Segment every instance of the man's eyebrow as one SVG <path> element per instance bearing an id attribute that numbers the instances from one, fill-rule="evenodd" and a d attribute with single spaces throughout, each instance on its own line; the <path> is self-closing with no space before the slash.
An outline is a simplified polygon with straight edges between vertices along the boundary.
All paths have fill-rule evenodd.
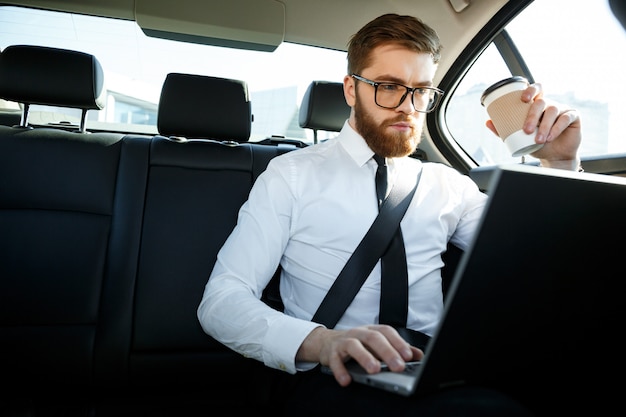
<path id="1" fill-rule="evenodd" d="M 392 75 L 384 74 L 377 77 L 376 77 L 375 81 L 380 82 L 384 82 L 395 83 L 403 85 L 406 85 L 403 80 L 399 79 L 399 78 Z M 417 87 L 432 87 L 434 83 L 430 80 L 419 83 L 418 83 Z"/>

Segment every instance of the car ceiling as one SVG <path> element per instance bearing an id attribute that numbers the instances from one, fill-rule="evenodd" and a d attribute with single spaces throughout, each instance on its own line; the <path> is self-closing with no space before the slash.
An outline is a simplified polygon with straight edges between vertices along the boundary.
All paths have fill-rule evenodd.
<path id="1" fill-rule="evenodd" d="M 391 12 L 417 16 L 433 27 L 440 35 L 444 48 L 438 77 L 443 75 L 466 46 L 491 18 L 506 4 L 507 0 L 275 0 L 221 0 L 217 1 L 197 0 L 66 0 L 25 0 L 3 2 L 14 5 L 27 5 L 32 7 L 133 20 L 149 35 L 187 41 L 270 51 L 274 49 L 282 42 L 305 44 L 340 50 L 345 50 L 347 41 L 352 34 L 368 21 L 381 14 Z"/>

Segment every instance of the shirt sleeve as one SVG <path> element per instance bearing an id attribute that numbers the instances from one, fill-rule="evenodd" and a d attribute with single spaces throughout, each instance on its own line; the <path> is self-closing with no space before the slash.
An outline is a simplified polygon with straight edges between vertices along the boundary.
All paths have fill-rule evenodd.
<path id="1" fill-rule="evenodd" d="M 242 355 L 261 361 L 267 366 L 292 373 L 296 372 L 295 355 L 304 339 L 318 324 L 288 316 L 273 309 L 260 300 L 263 291 L 274 274 L 289 238 L 291 212 L 294 202 L 285 173 L 281 171 L 280 165 L 273 161 L 255 182 L 248 199 L 240 209 L 236 226 L 219 252 L 214 268 L 205 287 L 202 300 L 197 310 L 198 318 L 205 332 L 223 344 Z"/>
<path id="2" fill-rule="evenodd" d="M 454 233 L 449 241 L 465 251 L 471 242 L 480 222 L 487 199 L 487 195 L 481 191 L 476 184 L 470 177 L 455 172 L 454 177 L 456 178 L 451 183 L 457 188 L 462 204 L 462 213 Z"/>

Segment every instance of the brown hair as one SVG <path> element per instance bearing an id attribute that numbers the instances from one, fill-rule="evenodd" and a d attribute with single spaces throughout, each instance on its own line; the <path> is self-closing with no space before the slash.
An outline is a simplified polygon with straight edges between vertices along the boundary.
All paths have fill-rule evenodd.
<path id="1" fill-rule="evenodd" d="M 370 54 L 375 47 L 388 43 L 397 43 L 413 51 L 429 53 L 432 57 L 435 64 L 439 62 L 442 47 L 437 32 L 416 17 L 391 13 L 382 15 L 366 24 L 355 34 L 351 37 L 348 43 L 348 74 L 359 73 L 368 66 L 371 59 Z"/>

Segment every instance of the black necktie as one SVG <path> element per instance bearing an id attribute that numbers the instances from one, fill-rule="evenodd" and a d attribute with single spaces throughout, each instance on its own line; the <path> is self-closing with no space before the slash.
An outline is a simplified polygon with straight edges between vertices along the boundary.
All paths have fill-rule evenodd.
<path id="1" fill-rule="evenodd" d="M 399 227 L 386 251 L 381 259 L 381 288 L 380 311 L 379 323 L 391 325 L 395 327 L 406 327 L 406 322 L 408 307 L 408 277 L 406 256 L 401 229 Z M 378 165 L 376 176 L 376 190 L 380 208 L 389 190 L 387 165 L 384 158 L 378 155 L 373 156 Z"/>
<path id="2" fill-rule="evenodd" d="M 388 189 L 388 171 L 385 158 L 376 154 L 375 154 L 373 158 L 377 162 L 378 166 L 376 173 L 376 189 L 378 200 L 379 209 L 387 195 Z"/>

